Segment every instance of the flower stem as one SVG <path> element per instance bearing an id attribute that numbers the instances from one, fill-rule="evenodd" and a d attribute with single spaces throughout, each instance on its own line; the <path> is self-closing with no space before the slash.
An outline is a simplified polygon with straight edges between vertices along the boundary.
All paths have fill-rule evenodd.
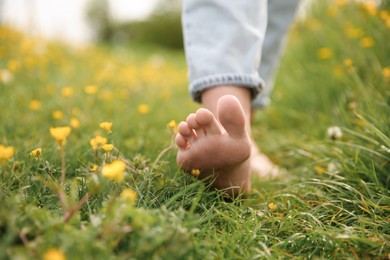
<path id="1" fill-rule="evenodd" d="M 91 196 L 88 192 L 79 202 L 65 213 L 63 217 L 63 222 L 66 223 L 70 220 L 75 213 L 76 212 L 80 209 L 81 209 L 84 204 L 88 201 Z"/>
<path id="2" fill-rule="evenodd" d="M 65 163 L 65 159 L 64 146 L 61 146 L 61 158 L 62 162 L 61 171 L 61 182 L 60 182 L 62 186 L 65 182 L 65 167 L 66 167 Z"/>

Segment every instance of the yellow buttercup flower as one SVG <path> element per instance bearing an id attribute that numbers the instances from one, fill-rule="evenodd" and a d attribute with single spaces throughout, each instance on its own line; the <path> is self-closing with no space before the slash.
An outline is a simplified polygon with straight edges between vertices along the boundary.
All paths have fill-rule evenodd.
<path id="1" fill-rule="evenodd" d="M 390 80 L 390 67 L 384 67 L 382 70 L 382 74 L 385 80 Z"/>
<path id="2" fill-rule="evenodd" d="M 11 146 L 0 145 L 0 162 L 4 163 L 5 162 L 9 160 L 9 159 L 13 157 L 14 153 L 14 148 Z"/>
<path id="3" fill-rule="evenodd" d="M 109 153 L 114 148 L 113 144 L 103 144 L 101 148 L 107 153 Z"/>
<path id="4" fill-rule="evenodd" d="M 368 48 L 372 47 L 375 43 L 373 39 L 370 37 L 365 37 L 361 39 L 360 42 L 360 46 L 364 48 Z"/>
<path id="5" fill-rule="evenodd" d="M 175 120 L 171 120 L 168 124 L 168 126 L 167 124 L 168 128 L 172 129 L 173 130 L 177 128 L 177 124 Z"/>
<path id="6" fill-rule="evenodd" d="M 74 92 L 73 88 L 71 87 L 64 87 L 61 92 L 62 96 L 67 97 L 73 96 Z"/>
<path id="7" fill-rule="evenodd" d="M 52 136 L 56 141 L 59 146 L 64 146 L 66 142 L 66 140 L 71 131 L 71 129 L 69 126 L 65 126 L 63 127 L 51 127 L 50 129 L 50 133 Z"/>
<path id="8" fill-rule="evenodd" d="M 146 114 L 150 111 L 150 107 L 146 104 L 140 104 L 138 107 L 138 112 L 142 114 Z"/>
<path id="9" fill-rule="evenodd" d="M 276 210 L 277 209 L 277 205 L 271 202 L 271 203 L 268 204 L 268 208 L 272 211 Z"/>
<path id="10" fill-rule="evenodd" d="M 93 172 L 97 172 L 99 168 L 99 166 L 95 164 L 93 164 L 90 170 Z"/>
<path id="11" fill-rule="evenodd" d="M 34 99 L 30 101 L 29 104 L 29 108 L 32 110 L 39 110 L 41 107 L 41 102 L 38 100 Z"/>
<path id="12" fill-rule="evenodd" d="M 42 148 L 38 148 L 33 150 L 30 152 L 30 155 L 34 157 L 39 157 L 42 153 Z"/>
<path id="13" fill-rule="evenodd" d="M 7 68 L 12 72 L 15 73 L 20 67 L 20 62 L 18 60 L 12 59 L 10 60 L 9 60 L 7 64 Z"/>
<path id="14" fill-rule="evenodd" d="M 97 135 L 99 136 L 96 136 L 90 140 L 90 144 L 94 150 L 98 149 L 99 148 L 103 145 L 107 143 L 107 139 L 104 137 Z"/>
<path id="15" fill-rule="evenodd" d="M 374 16 L 376 15 L 378 10 L 376 6 L 372 3 L 362 3 L 362 6 L 365 11 L 366 9 L 366 11 L 369 15 Z"/>
<path id="16" fill-rule="evenodd" d="M 137 198 L 138 197 L 136 192 L 133 189 L 127 188 L 121 192 L 119 196 L 120 198 L 121 199 L 130 203 L 130 204 L 134 204 L 132 203 L 136 202 Z"/>
<path id="17" fill-rule="evenodd" d="M 324 48 L 326 47 L 322 48 L 321 48 L 317 50 L 317 54 L 316 52 L 318 58 L 322 60 L 326 60 L 330 58 L 333 54 L 333 51 L 329 48 Z"/>
<path id="18" fill-rule="evenodd" d="M 103 122 L 98 125 L 108 133 L 109 133 L 113 132 L 111 130 L 112 126 L 112 122 Z"/>
<path id="19" fill-rule="evenodd" d="M 348 24 L 345 28 L 345 32 L 348 38 L 353 39 L 355 39 L 363 36 L 364 35 L 364 31 L 360 28 L 359 27 L 355 27 L 352 25 Z"/>
<path id="20" fill-rule="evenodd" d="M 318 174 L 322 174 L 326 172 L 326 169 L 325 168 L 320 166 L 316 166 L 315 168 L 315 172 Z"/>
<path id="21" fill-rule="evenodd" d="M 126 165 L 123 161 L 117 160 L 116 160 L 111 163 L 104 166 L 103 166 L 102 170 L 102 174 L 105 178 L 118 182 L 124 181 L 123 180 L 125 176 Z"/>
<path id="22" fill-rule="evenodd" d="M 336 5 L 340 7 L 346 5 L 347 1 L 348 0 L 337 0 L 336 3 Z"/>
<path id="23" fill-rule="evenodd" d="M 63 119 L 64 115 L 62 111 L 56 110 L 52 112 L 52 115 L 54 119 L 59 120 Z"/>
<path id="24" fill-rule="evenodd" d="M 70 126 L 73 128 L 78 128 L 80 127 L 80 123 L 79 119 L 78 119 L 74 117 L 73 116 L 70 120 Z"/>
<path id="25" fill-rule="evenodd" d="M 178 132 L 178 128 L 177 124 L 175 120 L 171 120 L 167 125 L 170 130 L 171 128 L 172 133 L 175 134 Z"/>
<path id="26" fill-rule="evenodd" d="M 90 95 L 96 94 L 98 90 L 97 86 L 92 85 L 88 85 L 87 87 L 86 85 L 84 89 L 85 93 L 86 93 Z"/>
<path id="27" fill-rule="evenodd" d="M 43 257 L 44 260 L 66 260 L 66 257 L 64 253 L 58 249 L 57 248 L 53 248 L 46 251 L 46 252 Z"/>
<path id="28" fill-rule="evenodd" d="M 198 177 L 200 174 L 201 173 L 199 169 L 192 169 L 191 173 L 193 176 Z"/>
<path id="29" fill-rule="evenodd" d="M 352 67 L 353 63 L 354 62 L 350 59 L 344 59 L 344 61 L 343 62 L 346 67 Z"/>

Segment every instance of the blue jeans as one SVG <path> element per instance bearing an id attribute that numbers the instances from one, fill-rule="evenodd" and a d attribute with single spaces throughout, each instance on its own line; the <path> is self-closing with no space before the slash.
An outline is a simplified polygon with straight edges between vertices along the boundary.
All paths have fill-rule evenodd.
<path id="1" fill-rule="evenodd" d="M 183 6 L 182 19 L 186 57 L 189 71 L 190 93 L 194 100 L 200 102 L 201 94 L 205 89 L 222 85 L 236 85 L 248 88 L 252 94 L 254 107 L 261 107 L 269 103 L 269 94 L 273 86 L 273 78 L 281 56 L 285 36 L 295 15 L 299 0 L 268 0 L 239 0 L 183 0 Z"/>

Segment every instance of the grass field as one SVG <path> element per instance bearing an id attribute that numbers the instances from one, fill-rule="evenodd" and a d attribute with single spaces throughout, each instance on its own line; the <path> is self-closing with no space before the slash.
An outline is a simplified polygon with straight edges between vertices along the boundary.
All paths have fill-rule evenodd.
<path id="1" fill-rule="evenodd" d="M 221 193 L 212 190 L 192 176 L 181 173 L 174 162 L 176 154 L 172 139 L 176 123 L 200 106 L 191 101 L 187 92 L 186 66 L 183 53 L 146 45 L 114 46 L 95 46 L 79 49 L 40 39 L 28 37 L 9 28 L 0 27 L 0 259 L 246 259 L 269 258 L 367 258 L 390 259 L 390 10 L 366 4 L 337 1 L 316 5 L 306 19 L 298 21 L 292 29 L 288 46 L 277 77 L 271 106 L 256 114 L 253 131 L 258 144 L 271 158 L 285 169 L 286 175 L 274 180 L 253 180 L 253 189 L 247 198 L 237 198 L 232 202 L 225 202 Z"/>

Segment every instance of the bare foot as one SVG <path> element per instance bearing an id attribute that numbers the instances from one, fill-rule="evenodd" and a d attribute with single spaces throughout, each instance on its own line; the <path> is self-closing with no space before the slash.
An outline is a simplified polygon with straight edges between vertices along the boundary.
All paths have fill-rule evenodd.
<path id="1" fill-rule="evenodd" d="M 241 192 L 249 192 L 250 188 L 250 167 L 251 141 L 246 128 L 245 115 L 242 107 L 238 99 L 231 95 L 225 95 L 218 99 L 216 116 L 209 110 L 202 108 L 195 113 L 188 116 L 185 122 L 180 122 L 178 133 L 176 137 L 176 143 L 179 149 L 177 157 L 177 163 L 181 169 L 187 172 L 194 170 L 200 170 L 199 178 L 203 179 L 211 176 L 215 178 L 213 185 L 216 188 L 222 190 L 231 195 L 235 195 Z"/>
<path id="2" fill-rule="evenodd" d="M 280 168 L 271 161 L 265 154 L 261 153 L 254 142 L 253 140 L 252 143 L 250 161 L 251 170 L 254 175 L 262 179 L 267 179 L 274 178 L 278 176 L 280 172 Z"/>

